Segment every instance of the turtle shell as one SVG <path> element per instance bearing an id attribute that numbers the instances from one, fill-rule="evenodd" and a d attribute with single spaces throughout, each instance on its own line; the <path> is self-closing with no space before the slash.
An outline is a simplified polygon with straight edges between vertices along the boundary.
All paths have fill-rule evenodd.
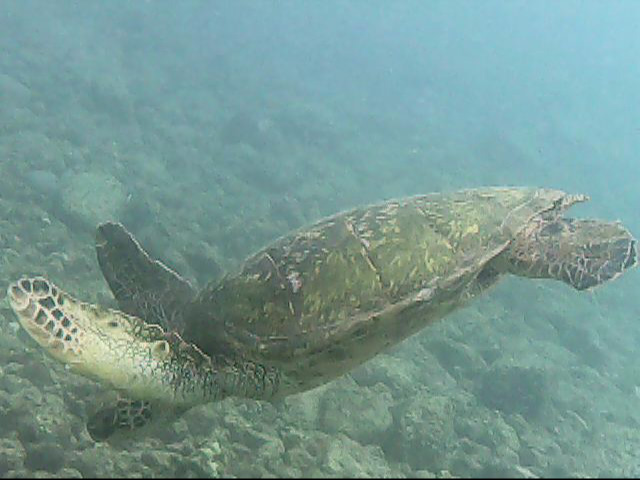
<path id="1" fill-rule="evenodd" d="M 299 390 L 327 382 L 405 338 L 464 303 L 497 279 L 500 272 L 487 266 L 536 215 L 562 210 L 578 199 L 556 190 L 521 188 L 486 188 L 415 196 L 343 212 L 286 236 L 249 258 L 240 272 L 208 286 L 199 294 L 187 319 L 185 337 L 209 354 L 234 353 L 280 367 Z"/>

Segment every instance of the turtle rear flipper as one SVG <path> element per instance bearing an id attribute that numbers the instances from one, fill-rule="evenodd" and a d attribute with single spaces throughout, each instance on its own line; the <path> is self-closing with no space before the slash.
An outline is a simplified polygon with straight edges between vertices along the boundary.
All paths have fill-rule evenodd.
<path id="1" fill-rule="evenodd" d="M 188 281 L 160 262 L 151 258 L 129 232 L 121 224 L 108 222 L 98 226 L 96 233 L 96 249 L 98 261 L 104 276 L 121 309 L 125 312 L 143 319 L 149 323 L 156 323 L 166 330 L 183 331 L 183 307 L 195 298 L 195 291 Z"/>
<path id="2" fill-rule="evenodd" d="M 567 218 L 558 218 L 550 220 L 541 219 L 519 234 L 505 254 L 508 265 L 507 270 L 515 275 L 537 278 L 550 278 L 560 280 L 579 290 L 589 289 L 617 277 L 627 269 L 636 265 L 638 260 L 637 256 L 636 241 L 627 229 L 618 223 L 593 220 L 578 220 Z"/>

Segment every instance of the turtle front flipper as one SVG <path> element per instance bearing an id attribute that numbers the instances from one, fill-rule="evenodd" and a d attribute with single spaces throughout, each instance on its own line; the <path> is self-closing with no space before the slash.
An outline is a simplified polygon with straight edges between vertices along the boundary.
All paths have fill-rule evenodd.
<path id="1" fill-rule="evenodd" d="M 157 414 L 157 407 L 155 412 L 150 401 L 136 400 L 124 397 L 120 397 L 112 401 L 106 402 L 101 402 L 100 405 L 93 414 L 91 414 L 87 422 L 87 430 L 89 434 L 94 441 L 105 441 L 113 439 L 113 437 L 120 433 L 124 434 L 134 432 L 138 433 L 140 429 L 149 425 Z"/>
<path id="2" fill-rule="evenodd" d="M 103 442 L 116 443 L 133 435 L 136 439 L 142 434 L 146 434 L 156 426 L 165 422 L 170 422 L 179 416 L 185 410 L 144 400 L 133 399 L 114 391 L 109 391 L 94 406 L 93 411 L 89 416 L 86 426 L 87 431 L 92 439 L 97 442 Z"/>
<path id="3" fill-rule="evenodd" d="M 183 312 L 185 305 L 189 304 L 195 296 L 195 292 L 189 282 L 160 262 L 151 258 L 129 232 L 121 224 L 108 222 L 98 226 L 96 233 L 96 249 L 98 262 L 104 276 L 122 311 L 141 318 L 150 323 L 156 323 L 165 329 L 183 332 Z"/>
<path id="4" fill-rule="evenodd" d="M 508 250 L 504 253 L 508 271 L 516 275 L 537 278 L 550 278 L 560 280 L 579 290 L 588 289 L 613 279 L 638 263 L 636 241 L 627 229 L 618 223 L 593 220 L 578 220 L 567 218 L 543 219 L 534 222 L 517 236 Z"/>

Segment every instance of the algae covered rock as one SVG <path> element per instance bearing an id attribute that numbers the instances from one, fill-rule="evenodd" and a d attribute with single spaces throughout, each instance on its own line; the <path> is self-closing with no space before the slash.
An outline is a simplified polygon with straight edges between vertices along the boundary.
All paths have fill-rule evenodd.
<path id="1" fill-rule="evenodd" d="M 379 438 L 384 436 L 393 423 L 392 415 L 390 410 L 393 404 L 393 400 L 389 388 L 380 383 L 368 388 L 360 387 L 350 379 L 340 383 L 347 384 L 345 388 L 337 388 L 329 389 L 322 398 L 320 409 L 322 430 L 331 433 L 342 433 L 355 440 L 364 444 L 371 443 L 379 443 Z"/>
<path id="2" fill-rule="evenodd" d="M 454 401 L 450 397 L 436 394 L 423 389 L 414 396 L 401 404 L 395 409 L 395 437 L 388 445 L 389 453 L 399 460 L 408 463 L 413 469 L 426 469 L 431 471 L 448 467 L 442 463 L 448 456 L 448 452 L 455 439 L 454 425 L 455 407 Z"/>
<path id="3" fill-rule="evenodd" d="M 387 477 L 394 475 L 385 460 L 383 451 L 377 446 L 363 446 L 341 434 L 330 438 L 324 454 L 323 470 L 331 476 L 336 477 Z"/>
<path id="4" fill-rule="evenodd" d="M 504 465 L 518 465 L 520 444 L 516 430 L 510 425 L 506 423 L 499 413 L 490 411 L 475 404 L 469 408 L 457 408 L 454 420 L 454 426 L 457 437 L 461 439 L 452 455 L 451 466 L 452 471 L 455 475 L 466 476 L 505 476 L 501 472 L 511 471 Z"/>
<path id="5" fill-rule="evenodd" d="M 28 103 L 31 97 L 31 90 L 22 83 L 16 79 L 6 74 L 2 73 L 0 75 L 0 102 L 5 105 L 11 105 L 13 106 L 24 105 Z"/>
<path id="6" fill-rule="evenodd" d="M 364 387 L 371 387 L 381 383 L 388 387 L 393 395 L 399 397 L 405 396 L 419 389 L 419 384 L 416 379 L 419 379 L 423 374 L 418 365 L 411 361 L 388 354 L 382 353 L 375 358 L 362 365 L 352 372 L 352 376 L 359 386 Z"/>
<path id="7" fill-rule="evenodd" d="M 445 337 L 425 338 L 424 343 L 430 352 L 435 356 L 442 367 L 454 378 L 459 381 L 464 378 L 474 377 L 480 371 L 486 369 L 486 365 L 483 359 L 479 353 L 467 345 Z"/>
<path id="8" fill-rule="evenodd" d="M 331 389 L 331 386 L 326 385 L 294 397 L 286 398 L 278 410 L 283 416 L 286 415 L 295 420 L 296 425 L 306 428 L 317 430 L 320 420 L 322 402 L 326 390 Z"/>
<path id="9" fill-rule="evenodd" d="M 6 477 L 8 472 L 20 469 L 23 465 L 26 453 L 24 448 L 16 436 L 15 435 L 11 438 L 4 438 L 0 439 L 0 477 Z"/>
<path id="10" fill-rule="evenodd" d="M 56 473 L 65 466 L 65 453 L 62 447 L 52 441 L 48 441 L 32 446 L 28 449 L 25 461 L 25 467 L 32 471 L 44 471 L 55 474 Z"/>
<path id="11" fill-rule="evenodd" d="M 93 228 L 99 223 L 109 220 L 119 219 L 127 199 L 127 194 L 123 185 L 113 176 L 99 172 L 87 172 L 64 177 L 62 189 L 62 205 L 65 213 L 74 219 L 80 219 L 88 228 Z"/>
<path id="12" fill-rule="evenodd" d="M 547 402 L 549 383 L 545 374 L 541 369 L 531 367 L 503 366 L 493 368 L 483 375 L 479 382 L 476 394 L 481 403 L 491 409 L 498 410 L 506 414 L 520 414 L 527 419 L 536 419 Z"/>

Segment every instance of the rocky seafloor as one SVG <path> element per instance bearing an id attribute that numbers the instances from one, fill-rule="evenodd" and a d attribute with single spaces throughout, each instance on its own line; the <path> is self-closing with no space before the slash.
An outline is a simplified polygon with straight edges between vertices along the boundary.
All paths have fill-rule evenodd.
<path id="1" fill-rule="evenodd" d="M 639 307 L 624 303 L 637 278 L 634 272 L 594 293 L 579 293 L 554 282 L 508 278 L 491 293 L 333 383 L 275 404 L 235 399 L 195 408 L 179 419 L 160 424 L 140 438 L 125 438 L 115 444 L 93 443 L 84 426 L 88 412 L 101 393 L 97 384 L 71 374 L 44 354 L 18 326 L 4 299 L 0 312 L 0 476 L 30 476 L 322 476 L 578 476 L 633 475 L 640 472 L 636 451 L 640 441 L 640 413 L 632 406 L 640 401 L 640 390 L 633 361 Z M 89 226 L 101 216 L 122 215 L 128 197 L 113 175 L 106 181 L 103 173 L 81 173 L 64 180 L 81 187 L 58 190 L 52 204 L 46 202 L 51 195 L 18 188 L 14 178 L 0 179 L 5 197 L 0 200 L 0 208 L 8 214 L 0 222 L 1 271 L 0 291 L 4 292 L 9 281 L 23 274 L 45 273 L 62 287 L 86 300 L 113 306 L 113 301 L 97 269 Z M 167 240 L 170 263 L 193 278 L 200 276 L 185 252 L 189 247 L 216 277 L 225 269 L 214 241 L 183 228 Z M 170 209 L 154 217 L 159 225 L 170 223 Z"/>
<path id="2" fill-rule="evenodd" d="M 9 283 L 23 275 L 43 274 L 81 300 L 116 306 L 95 261 L 93 231 L 98 221 L 121 220 L 150 252 L 199 285 L 237 267 L 243 258 L 279 235 L 341 209 L 394 196 L 483 185 L 527 184 L 588 191 L 595 201 L 576 211 L 624 221 L 639 235 L 637 184 L 621 182 L 636 169 L 629 159 L 625 117 L 611 114 L 607 130 L 592 123 L 584 90 L 572 87 L 563 67 L 548 76 L 554 89 L 564 87 L 562 101 L 538 102 L 510 92 L 493 99 L 497 115 L 484 117 L 486 104 L 434 84 L 402 95 L 404 84 L 382 99 L 366 91 L 359 78 L 329 94 L 325 83 L 282 61 L 260 76 L 258 60 L 269 54 L 242 39 L 216 38 L 215 69 L 207 70 L 205 60 L 189 49 L 193 39 L 170 12 L 151 11 L 153 2 L 90 4 L 95 15 L 81 15 L 72 2 L 5 2 L 0 20 L 0 363 L 0 477 L 397 476 L 403 477 L 510 476 L 640 476 L 640 385 L 637 356 L 640 335 L 637 270 L 594 292 L 577 292 L 555 282 L 508 278 L 487 295 L 331 384 L 275 404 L 234 399 L 195 408 L 176 420 L 158 425 L 144 435 L 113 444 L 93 442 L 85 429 L 86 416 L 103 392 L 95 383 L 71 374 L 50 358 L 18 327 L 4 294 Z M 616 160 L 621 167 L 592 176 L 604 157 Z M 523 111 L 516 118 L 490 129 L 514 104 Z M 616 100 L 615 88 L 596 91 Z"/>

